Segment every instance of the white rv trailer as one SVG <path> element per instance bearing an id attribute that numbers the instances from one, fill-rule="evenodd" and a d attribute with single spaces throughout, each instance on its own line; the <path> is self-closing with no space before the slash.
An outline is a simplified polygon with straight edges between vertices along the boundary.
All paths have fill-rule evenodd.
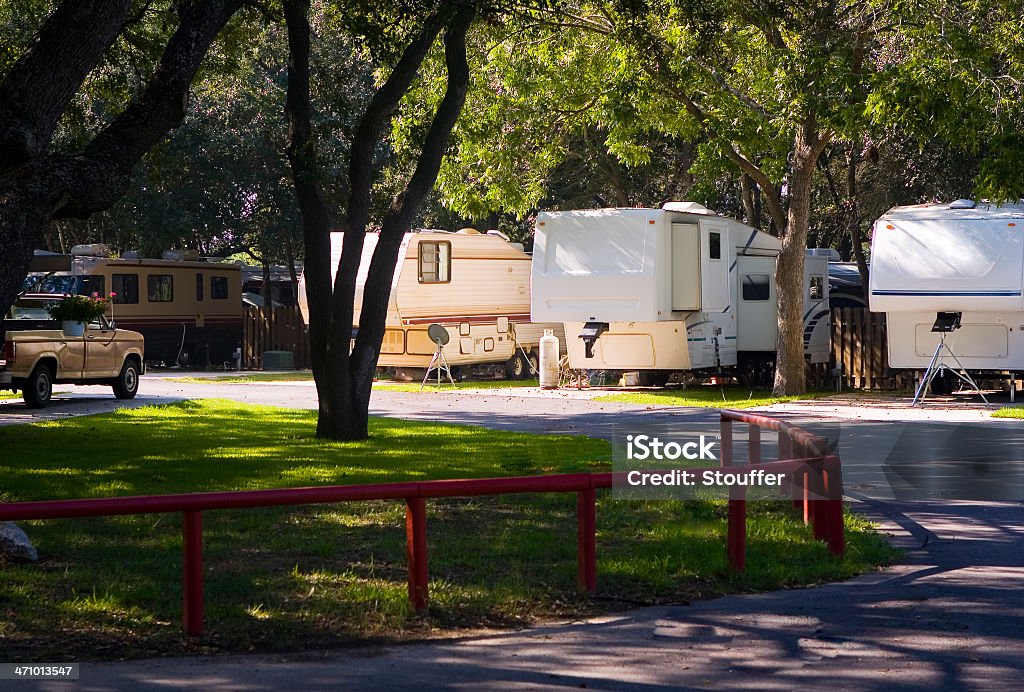
<path id="1" fill-rule="evenodd" d="M 781 244 L 777 238 L 715 213 L 696 203 L 673 202 L 660 209 L 601 209 L 542 213 L 538 215 L 532 269 L 532 320 L 564 322 L 570 365 L 580 369 L 638 370 L 643 383 L 659 383 L 672 371 L 736 369 L 755 380 L 764 381 L 774 363 L 778 326 L 778 308 L 774 275 Z M 827 256 L 811 254 L 805 260 L 805 339 L 812 362 L 827 362 L 829 355 Z"/>
<path id="2" fill-rule="evenodd" d="M 939 333 L 931 331 L 939 312 L 960 313 L 960 328 L 947 334 L 944 341 L 966 370 L 1024 372 L 1024 204 L 990 205 L 960 199 L 954 203 L 896 207 L 878 219 L 873 228 L 869 286 L 871 311 L 886 313 L 889 365 L 901 369 L 926 369 L 939 344 Z"/>
<path id="3" fill-rule="evenodd" d="M 463 229 L 457 232 L 421 230 L 406 234 L 403 239 L 388 305 L 385 331 L 378 366 L 404 369 L 428 368 L 436 348 L 427 333 L 430 324 L 440 324 L 448 330 L 451 338 L 442 351 L 452 367 L 494 364 L 503 367 L 507 377 L 526 378 L 538 365 L 539 343 L 545 328 L 557 330 L 560 341 L 565 342 L 560 325 L 535 324 L 530 321 L 530 257 L 522 248 L 496 231 L 481 233 L 473 229 Z M 358 325 L 364 286 L 371 258 L 380 236 L 369 233 L 365 239 L 356 286 L 354 324 Z M 332 281 L 337 269 L 342 249 L 343 233 L 331 233 Z M 300 280 L 300 307 L 308 320 L 304 281 Z"/>

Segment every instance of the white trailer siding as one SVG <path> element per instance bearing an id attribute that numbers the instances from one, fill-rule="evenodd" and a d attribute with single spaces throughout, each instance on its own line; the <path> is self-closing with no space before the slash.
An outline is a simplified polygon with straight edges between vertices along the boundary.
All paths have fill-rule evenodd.
<path id="1" fill-rule="evenodd" d="M 977 371 L 1024 371 L 1024 205 L 1013 204 L 1001 206 L 979 205 L 973 208 L 956 208 L 936 204 L 894 208 L 877 220 L 873 228 L 871 270 L 869 281 L 871 311 L 886 312 L 888 360 L 892 368 L 926 369 L 939 343 L 939 335 L 931 331 L 938 312 L 961 312 L 961 328 L 946 335 L 945 342 L 966 369 Z"/>
<path id="2" fill-rule="evenodd" d="M 983 206 L 973 209 L 951 209 L 946 205 L 926 205 L 893 209 L 874 223 L 869 283 L 871 310 L 881 312 L 952 311 L 1017 312 L 1024 310 L 1022 298 L 1022 271 L 1024 267 L 1024 205 Z"/>

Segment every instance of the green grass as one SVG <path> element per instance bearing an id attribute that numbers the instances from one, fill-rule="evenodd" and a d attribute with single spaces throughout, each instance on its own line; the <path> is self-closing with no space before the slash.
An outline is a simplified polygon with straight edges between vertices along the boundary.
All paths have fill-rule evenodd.
<path id="1" fill-rule="evenodd" d="M 428 616 L 416 616 L 407 605 L 403 503 L 392 501 L 208 512 L 203 515 L 207 629 L 200 639 L 181 637 L 181 517 L 177 514 L 20 522 L 40 550 L 39 564 L 0 564 L 0 646 L 7 661 L 101 659 L 177 654 L 320 649 L 369 638 L 400 639 L 435 636 L 439 628 L 522 625 L 543 617 L 578 617 L 637 603 L 676 602 L 725 593 L 796 586 L 851 576 L 892 559 L 892 550 L 863 521 L 847 516 L 848 556 L 837 560 L 780 504 L 750 503 L 748 571 L 737 576 L 726 569 L 724 504 L 711 502 L 625 502 L 601 492 L 598 498 L 598 600 L 580 596 L 575 587 L 575 497 L 571 494 L 428 500 L 431 606 Z M 608 468 L 609 445 L 603 441 L 571 436 L 536 436 L 468 427 L 378 419 L 371 420 L 371 440 L 352 444 L 314 440 L 315 413 L 204 400 L 0 429 L 0 501 L 12 501 L 582 471 Z"/>
<path id="2" fill-rule="evenodd" d="M 994 418 L 1024 419 L 1024 407 L 1018 406 L 1006 406 L 994 411 L 990 416 Z"/>
<path id="3" fill-rule="evenodd" d="M 436 378 L 421 387 L 421 382 L 407 382 L 375 381 L 374 386 L 386 391 L 411 392 L 425 392 L 488 389 L 495 389 L 539 387 L 538 379 L 526 380 L 508 380 L 504 379 L 465 381 L 457 382 L 453 385 L 443 379 L 439 388 Z"/>
<path id="4" fill-rule="evenodd" d="M 313 377 L 311 372 L 304 371 L 281 373 L 251 373 L 240 375 L 224 375 L 205 377 L 191 377 L 167 378 L 171 381 L 187 383 L 241 383 L 264 382 L 299 381 L 312 381 Z"/>
<path id="5" fill-rule="evenodd" d="M 21 398 L 20 392 L 16 392 L 7 390 L 0 390 L 0 400 L 13 399 Z"/>
<path id="6" fill-rule="evenodd" d="M 717 386 L 706 385 L 685 389 L 669 389 L 646 391 L 633 391 L 595 397 L 596 400 L 632 404 L 666 406 L 703 407 L 741 409 L 794 401 L 800 401 L 832 396 L 836 396 L 834 392 L 809 392 L 803 395 L 789 396 L 775 396 L 765 390 L 751 390 L 745 387 L 735 386 Z"/>

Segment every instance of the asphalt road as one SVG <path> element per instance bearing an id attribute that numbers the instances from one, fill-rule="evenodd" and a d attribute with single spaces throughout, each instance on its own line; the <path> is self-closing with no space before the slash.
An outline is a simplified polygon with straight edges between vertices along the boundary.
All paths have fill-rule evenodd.
<path id="1" fill-rule="evenodd" d="M 904 564 L 850 581 L 816 588 L 729 597 L 686 605 L 635 610 L 618 616 L 438 642 L 275 657 L 202 658 L 83 664 L 79 683 L 35 683 L 35 689 L 209 689 L 213 690 L 442 689 L 819 689 L 825 685 L 845 690 L 1014 689 L 1024 680 L 1024 530 L 1020 503 L 993 500 L 1015 498 L 1022 425 L 986 419 L 984 411 L 970 406 L 907 411 L 900 406 L 872 408 L 819 405 L 782 407 L 775 411 L 834 440 L 843 458 L 848 493 L 857 508 L 876 519 L 907 551 Z M 377 392 L 370 405 L 374 414 L 478 424 L 496 428 L 612 437 L 619 430 L 666 425 L 685 433 L 713 433 L 717 426 L 713 412 L 616 405 L 566 395 L 446 394 L 438 396 Z M 197 396 L 217 396 L 250 402 L 315 408 L 310 384 L 182 384 L 146 377 L 137 405 Z M 113 409 L 116 404 L 105 390 L 80 388 L 70 400 L 60 398 L 41 418 Z M 954 501 L 960 477 L 949 470 L 969 473 L 989 502 Z M 19 403 L 0 403 L 0 424 L 26 420 Z M 914 469 L 884 470 L 904 460 L 924 461 Z M 947 469 L 940 475 L 914 476 L 935 466 Z"/>

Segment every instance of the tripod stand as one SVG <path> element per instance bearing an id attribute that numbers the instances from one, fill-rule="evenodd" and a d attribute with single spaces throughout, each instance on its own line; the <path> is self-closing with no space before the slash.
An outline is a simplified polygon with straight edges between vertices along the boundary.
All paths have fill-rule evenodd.
<path id="1" fill-rule="evenodd" d="M 912 407 L 925 398 L 927 390 L 934 380 L 948 371 L 967 384 L 974 388 L 988 405 L 987 399 L 981 392 L 979 387 L 967 372 L 956 356 L 945 342 L 946 333 L 950 332 L 959 327 L 959 318 L 949 329 L 938 329 L 934 326 L 932 331 L 939 333 L 939 342 L 937 346 L 922 380 L 917 389 L 912 403 Z M 960 369 L 955 370 L 947 366 L 942 359 L 942 351 L 946 351 Z M 935 326 L 939 326 L 938 320 Z"/>
<path id="2" fill-rule="evenodd" d="M 436 371 L 437 375 L 437 386 L 442 385 L 441 376 L 443 372 L 453 387 L 455 386 L 451 373 L 450 367 L 443 352 L 443 347 L 449 340 L 449 335 L 447 331 L 443 326 L 436 324 L 431 324 L 428 329 L 428 334 L 435 343 L 435 351 L 429 364 L 421 384 L 421 390 L 422 390 L 430 376 L 431 371 Z"/>

